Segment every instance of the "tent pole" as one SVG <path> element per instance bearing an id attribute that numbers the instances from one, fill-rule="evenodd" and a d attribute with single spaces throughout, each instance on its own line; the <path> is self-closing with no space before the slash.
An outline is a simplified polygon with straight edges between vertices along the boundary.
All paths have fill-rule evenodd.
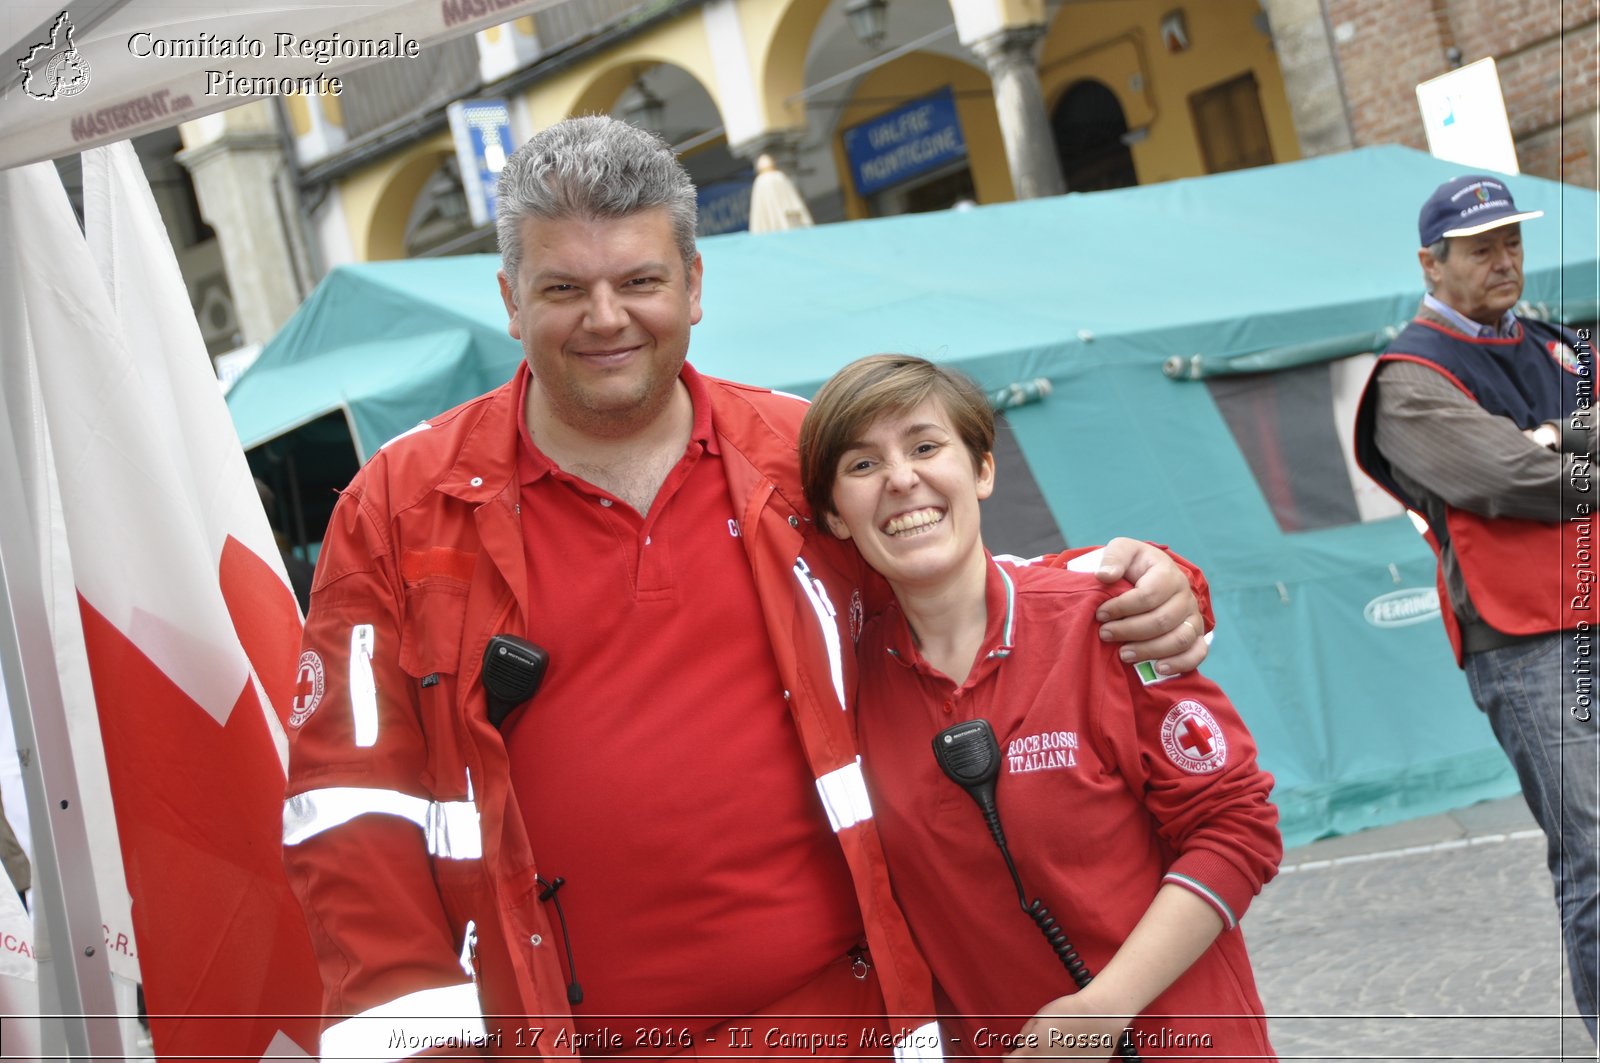
<path id="1" fill-rule="evenodd" d="M 47 1054 L 62 1052 L 72 1058 L 113 1059 L 124 1058 L 88 842 L 38 562 L 38 554 L 14 439 L 0 434 L 0 679 L 6 687 L 22 770 L 34 850 L 33 895 L 41 920 L 37 945 L 41 998 L 41 1038 Z"/>
<path id="2" fill-rule="evenodd" d="M 303 504 L 295 459 L 291 450 L 286 456 L 285 470 L 288 489 L 288 498 L 299 555 L 303 560 L 311 561 Z"/>

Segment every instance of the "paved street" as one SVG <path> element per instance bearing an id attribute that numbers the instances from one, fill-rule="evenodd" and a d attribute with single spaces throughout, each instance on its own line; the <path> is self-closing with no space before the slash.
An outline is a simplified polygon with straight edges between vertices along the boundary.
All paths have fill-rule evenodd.
<path id="1" fill-rule="evenodd" d="M 1600 1060 L 1580 1020 L 1554 1017 L 1572 1007 L 1541 837 L 1519 796 L 1307 846 L 1286 853 L 1283 873 L 1258 897 L 1243 922 L 1279 1058 L 1299 1061 L 1478 1060 Z"/>
<path id="2" fill-rule="evenodd" d="M 1243 923 L 1276 1048 L 1283 1059 L 1303 1060 L 1597 1060 L 1596 1048 L 1580 1021 L 1555 1017 L 1575 1007 L 1564 981 L 1565 966 L 1541 837 L 1519 796 L 1447 814 L 1313 844 L 1286 853 L 1284 871 L 1252 906 Z"/>

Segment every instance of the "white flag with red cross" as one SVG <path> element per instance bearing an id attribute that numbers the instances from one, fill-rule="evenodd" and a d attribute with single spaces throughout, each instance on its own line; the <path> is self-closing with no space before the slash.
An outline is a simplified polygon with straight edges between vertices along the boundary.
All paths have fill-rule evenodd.
<path id="1" fill-rule="evenodd" d="M 315 1051 L 320 988 L 306 927 L 281 865 L 281 818 L 286 756 L 283 722 L 292 700 L 301 621 L 273 538 L 204 349 L 166 233 L 131 145 L 124 143 L 84 154 L 84 233 L 50 163 L 4 171 L 2 230 L 33 254 L 15 278 L 30 348 L 4 356 L 34 358 L 60 493 L 151 1023 L 157 1056 L 296 1057 Z"/>

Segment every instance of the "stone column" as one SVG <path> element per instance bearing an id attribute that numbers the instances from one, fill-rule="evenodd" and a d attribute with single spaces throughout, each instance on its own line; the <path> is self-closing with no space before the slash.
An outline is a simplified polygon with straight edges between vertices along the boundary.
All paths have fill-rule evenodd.
<path id="1" fill-rule="evenodd" d="M 996 108 L 1016 197 L 1020 200 L 1061 194 L 1067 191 L 1045 106 L 1037 66 L 1037 52 L 1046 30 L 1042 24 L 1006 28 L 968 43 L 970 48 L 984 62 L 992 80 Z"/>
<path id="2" fill-rule="evenodd" d="M 343 123 L 342 108 L 336 95 L 298 95 L 280 97 L 294 144 L 296 157 L 301 166 L 307 166 L 330 156 L 345 147 L 349 139 Z"/>
<path id="3" fill-rule="evenodd" d="M 1307 157 L 1342 152 L 1355 146 L 1340 78 L 1320 0 L 1263 0 L 1302 155 Z"/>
<path id="4" fill-rule="evenodd" d="M 186 147 L 176 158 L 191 172 L 201 213 L 216 233 L 244 344 L 266 343 L 297 308 L 301 297 L 297 277 L 295 232 L 299 219 L 287 214 L 280 198 L 279 181 L 292 182 L 293 171 L 269 100 L 199 119 L 180 127 Z"/>

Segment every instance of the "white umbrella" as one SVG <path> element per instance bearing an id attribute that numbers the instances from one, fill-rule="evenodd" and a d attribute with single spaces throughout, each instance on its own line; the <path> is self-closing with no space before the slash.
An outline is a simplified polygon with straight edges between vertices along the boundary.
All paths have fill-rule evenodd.
<path id="1" fill-rule="evenodd" d="M 770 155 L 763 153 L 756 161 L 756 174 L 752 187 L 750 204 L 749 229 L 753 234 L 812 226 L 814 222 L 808 208 L 789 177 L 780 169 Z"/>

